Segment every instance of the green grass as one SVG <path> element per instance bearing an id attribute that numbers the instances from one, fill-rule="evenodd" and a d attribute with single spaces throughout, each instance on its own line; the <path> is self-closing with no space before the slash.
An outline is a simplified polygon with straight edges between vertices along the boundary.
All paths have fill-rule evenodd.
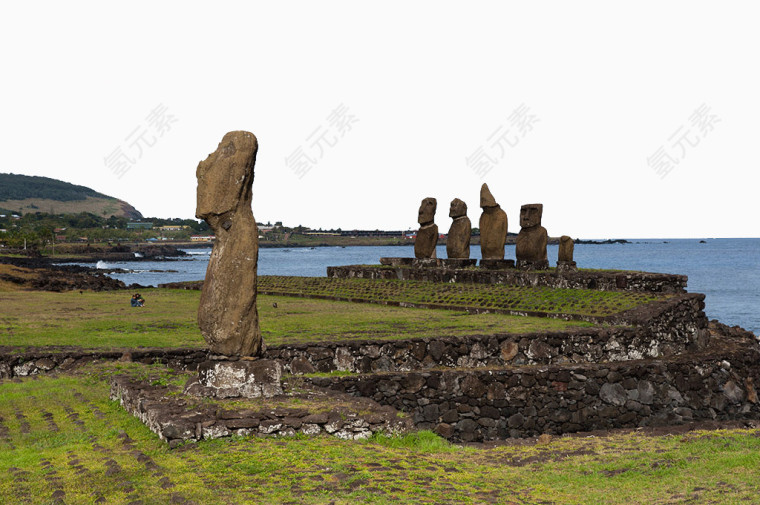
<path id="1" fill-rule="evenodd" d="M 414 281 L 272 276 L 260 276 L 259 281 L 259 291 L 273 294 L 297 294 L 309 296 L 327 296 L 350 300 L 359 300 L 379 303 L 390 302 L 444 306 L 453 306 L 459 308 L 522 311 L 600 317 L 616 314 L 646 303 L 664 299 L 668 296 L 639 292 L 578 289 L 559 289 L 547 287 L 522 287 L 518 286 Z"/>
<path id="2" fill-rule="evenodd" d="M 48 376 L 0 385 L 0 503 L 54 503 L 53 494 L 59 488 L 66 504 L 89 504 L 104 496 L 109 504 L 123 505 L 139 499 L 145 504 L 164 504 L 191 499 L 198 504 L 278 503 L 392 504 L 405 503 L 544 503 L 567 504 L 694 503 L 756 503 L 760 487 L 760 432 L 756 430 L 693 432 L 684 435 L 653 437 L 633 433 L 594 437 L 561 437 L 541 446 L 528 443 L 499 445 L 493 448 L 461 447 L 451 445 L 427 431 L 401 437 L 376 436 L 366 441 L 342 441 L 332 437 L 256 438 L 231 438 L 188 444 L 172 451 L 136 419 L 108 399 L 108 388 L 101 374 L 85 368 L 77 375 Z"/>
<path id="3" fill-rule="evenodd" d="M 147 289 L 140 292 L 146 299 L 146 307 L 134 308 L 129 305 L 130 292 L 72 292 L 56 293 L 32 291 L 0 291 L 0 346 L 12 346 L 16 351 L 39 346 L 77 346 L 85 348 L 187 347 L 203 348 L 205 344 L 197 326 L 198 291 Z M 588 326 L 588 323 L 573 323 L 552 319 L 485 314 L 473 315 L 455 311 L 404 308 L 277 296 L 260 295 L 258 299 L 260 322 L 265 342 L 269 345 L 359 339 L 395 339 L 560 330 L 575 326 Z"/>

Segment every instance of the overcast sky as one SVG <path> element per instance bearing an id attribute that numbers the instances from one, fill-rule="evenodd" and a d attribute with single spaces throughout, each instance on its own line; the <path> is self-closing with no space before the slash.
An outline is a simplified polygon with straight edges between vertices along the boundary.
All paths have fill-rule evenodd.
<path id="1" fill-rule="evenodd" d="M 421 198 L 437 197 L 439 229 L 449 229 L 448 205 L 455 196 L 465 201 L 474 227 L 478 225 L 480 185 L 485 181 L 509 217 L 509 232 L 519 232 L 519 207 L 526 203 L 544 203 L 544 224 L 550 234 L 585 238 L 708 237 L 758 237 L 758 139 L 760 131 L 759 8 L 751 2 L 395 2 L 320 2 L 4 2 L 0 8 L 0 41 L 2 45 L 2 172 L 48 176 L 83 185 L 129 202 L 147 216 L 188 218 L 195 214 L 196 165 L 215 149 L 226 131 L 243 129 L 254 133 L 259 141 L 252 205 L 257 220 L 325 228 L 414 229 Z"/>

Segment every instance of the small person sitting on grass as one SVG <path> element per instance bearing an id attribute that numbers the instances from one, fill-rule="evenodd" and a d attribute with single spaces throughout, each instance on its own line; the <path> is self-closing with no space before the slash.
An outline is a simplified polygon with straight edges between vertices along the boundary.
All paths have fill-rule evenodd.
<path id="1" fill-rule="evenodd" d="M 131 302 L 131 306 L 134 307 L 143 307 L 145 302 L 144 300 L 139 293 L 135 293 L 137 294 L 132 295 Z"/>

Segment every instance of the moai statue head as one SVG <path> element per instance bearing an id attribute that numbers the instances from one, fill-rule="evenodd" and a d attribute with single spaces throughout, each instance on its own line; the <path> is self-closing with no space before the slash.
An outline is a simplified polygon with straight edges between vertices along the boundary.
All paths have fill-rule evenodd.
<path id="1" fill-rule="evenodd" d="M 521 228 L 530 228 L 541 225 L 543 206 L 542 204 L 527 204 L 521 206 L 520 217 L 520 224 Z"/>
<path id="2" fill-rule="evenodd" d="M 455 218 L 467 215 L 467 206 L 465 202 L 457 198 L 456 198 L 450 203 L 450 208 L 449 217 Z"/>
<path id="3" fill-rule="evenodd" d="M 216 151 L 212 153 L 204 160 L 199 163 L 196 173 L 198 183 L 196 217 L 200 219 L 206 219 L 214 229 L 217 217 L 239 209 L 250 209 L 252 200 L 252 186 L 255 162 L 258 145 L 256 137 L 252 133 L 243 131 L 234 131 L 226 134 L 223 138 Z"/>
<path id="4" fill-rule="evenodd" d="M 422 200 L 418 213 L 418 224 L 423 225 L 429 224 L 433 222 L 437 206 L 437 202 L 435 198 L 428 197 Z"/>
<path id="5" fill-rule="evenodd" d="M 480 195 L 480 208 L 495 207 L 499 205 L 496 202 L 487 185 L 484 183 L 481 188 Z"/>

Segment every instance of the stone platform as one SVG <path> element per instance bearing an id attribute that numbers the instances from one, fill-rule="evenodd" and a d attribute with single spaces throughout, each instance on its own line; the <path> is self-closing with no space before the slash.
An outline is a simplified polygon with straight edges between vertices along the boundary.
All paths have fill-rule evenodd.
<path id="1" fill-rule="evenodd" d="M 174 448 L 184 442 L 192 442 L 236 435 L 243 436 L 261 436 L 328 435 L 347 440 L 367 438 L 377 432 L 392 434 L 410 431 L 414 426 L 410 415 L 406 415 L 389 406 L 383 406 L 370 399 L 356 397 L 332 391 L 325 391 L 315 388 L 307 392 L 301 386 L 298 393 L 292 393 L 286 383 L 285 394 L 274 396 L 264 404 L 241 407 L 240 400 L 200 400 L 195 396 L 183 394 L 180 387 L 151 385 L 149 381 L 122 376 L 116 376 L 111 379 L 110 398 L 119 402 L 124 409 L 141 420 L 148 428 Z"/>
<path id="2" fill-rule="evenodd" d="M 701 352 L 672 356 L 667 359 L 634 360 L 604 363 L 584 363 L 530 366 L 514 366 L 379 373 L 337 377 L 315 377 L 308 379 L 312 384 L 368 398 L 412 414 L 417 429 L 431 429 L 453 441 L 478 441 L 609 429 L 672 425 L 696 421 L 751 420 L 760 426 L 760 407 L 755 386 L 760 380 L 760 351 L 754 339 L 744 339 L 716 334 L 710 347 Z"/>
<path id="3" fill-rule="evenodd" d="M 683 275 L 628 271 L 596 270 L 576 270 L 566 267 L 541 271 L 521 270 L 513 267 L 509 260 L 487 260 L 483 267 L 471 267 L 448 266 L 445 262 L 450 260 L 431 259 L 423 266 L 416 260 L 409 258 L 381 258 L 381 266 L 356 265 L 327 267 L 327 277 L 336 278 L 392 279 L 455 283 L 504 284 L 518 286 L 543 286 L 555 288 L 593 289 L 604 290 L 622 290 L 661 293 L 685 293 L 688 277 Z"/>

